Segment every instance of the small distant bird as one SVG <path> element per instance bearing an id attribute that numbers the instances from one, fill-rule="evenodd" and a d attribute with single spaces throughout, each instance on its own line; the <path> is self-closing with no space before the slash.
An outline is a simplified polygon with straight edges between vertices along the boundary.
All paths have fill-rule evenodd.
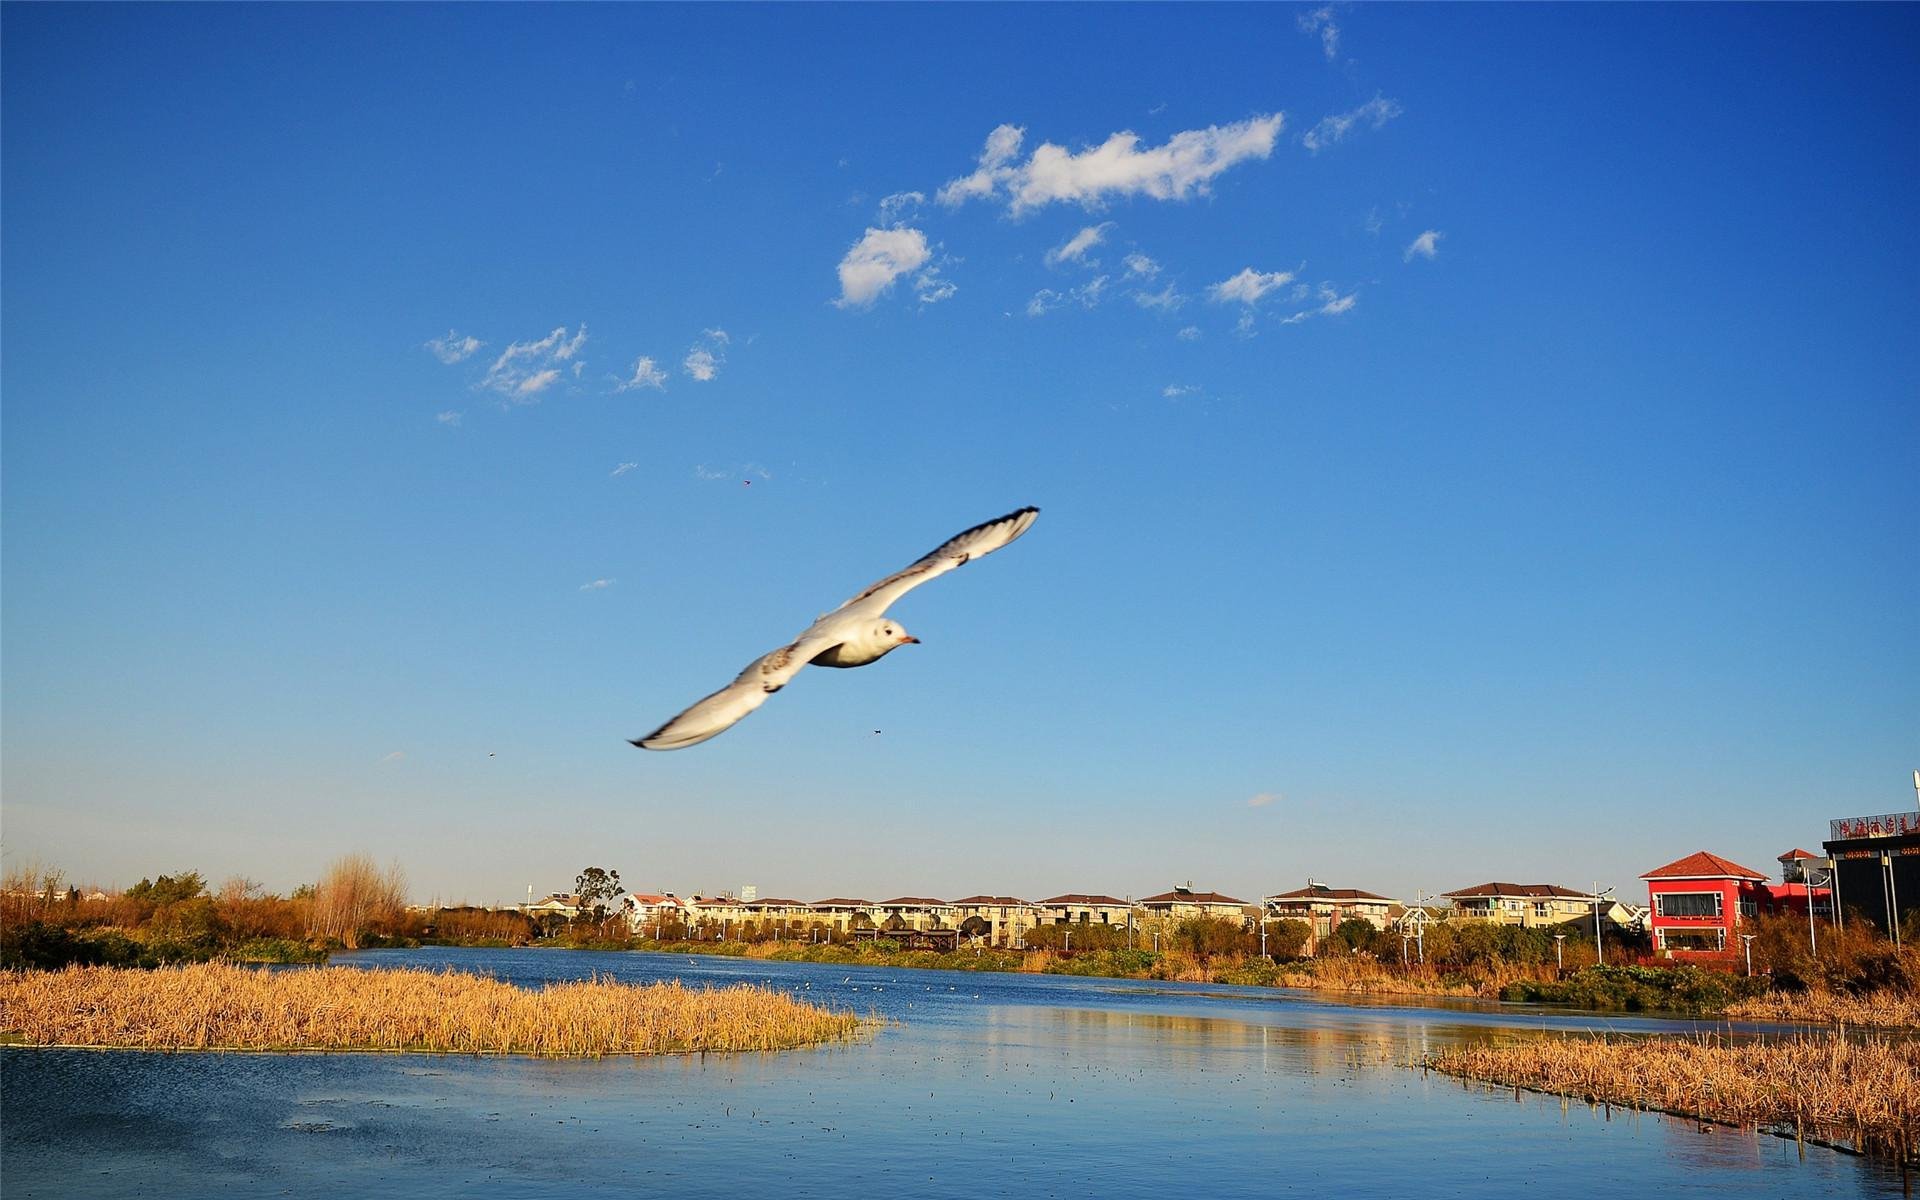
<path id="1" fill-rule="evenodd" d="M 728 686 L 703 699 L 644 737 L 630 740 L 634 746 L 651 750 L 673 750 L 697 744 L 720 734 L 761 705 L 808 664 L 847 669 L 872 663 L 901 645 L 920 642 L 884 613 L 888 607 L 911 589 L 1012 542 L 1030 527 L 1040 511 L 1031 505 L 961 532 L 906 568 L 875 583 L 813 623 L 796 640 L 755 660 Z"/>

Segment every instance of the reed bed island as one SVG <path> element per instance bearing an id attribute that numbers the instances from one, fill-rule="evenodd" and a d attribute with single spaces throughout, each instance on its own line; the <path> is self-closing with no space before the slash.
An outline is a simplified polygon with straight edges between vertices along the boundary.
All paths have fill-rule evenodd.
<path id="1" fill-rule="evenodd" d="M 213 963 L 150 970 L 78 966 L 54 972 L 0 972 L 0 1039 L 18 1045 L 179 1050 L 326 1051 L 401 1051 L 575 1057 L 788 1049 L 846 1038 L 862 1025 L 855 1015 L 814 1006 L 772 989 L 746 985 L 707 989 L 668 983 L 637 985 L 603 979 L 554 984 L 536 991 L 465 973 L 339 967 L 273 971 Z"/>
<path id="2" fill-rule="evenodd" d="M 1796 1136 L 1805 1140 L 1911 1163 L 1920 1152 L 1920 1042 L 1878 1034 L 1863 1036 L 1801 1035 L 1775 1040 L 1729 1041 L 1715 1035 L 1697 1038 L 1592 1036 L 1542 1039 L 1513 1044 L 1444 1049 L 1426 1063 L 1442 1073 L 1596 1103 L 1667 1113 L 1703 1121 Z"/>

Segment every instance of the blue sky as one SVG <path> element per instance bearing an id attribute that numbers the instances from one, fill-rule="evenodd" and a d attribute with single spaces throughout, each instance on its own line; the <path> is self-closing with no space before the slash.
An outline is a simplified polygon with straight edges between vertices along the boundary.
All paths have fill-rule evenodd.
<path id="1" fill-rule="evenodd" d="M 1763 869 L 1840 815 L 1905 808 L 1920 753 L 1915 75 L 1920 17 L 1912 6 L 345 7 L 8 5 L 3 9 L 4 835 L 7 868 L 38 862 L 105 885 L 186 867 L 291 888 L 349 850 L 404 863 L 418 897 L 490 902 L 566 886 L 590 862 L 643 886 L 788 894 L 1155 893 L 1180 880 L 1249 897 L 1318 880 L 1411 896 L 1491 880 L 1617 884 L 1700 847 Z M 666 755 L 626 745 L 842 600 L 964 527 L 1030 503 L 1044 513 L 1020 543 L 912 594 L 893 611 L 923 642 L 862 671 L 811 671 L 721 739 Z"/>

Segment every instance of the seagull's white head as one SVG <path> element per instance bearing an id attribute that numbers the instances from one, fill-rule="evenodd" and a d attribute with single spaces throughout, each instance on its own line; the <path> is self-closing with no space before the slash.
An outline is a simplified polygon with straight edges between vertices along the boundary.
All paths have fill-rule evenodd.
<path id="1" fill-rule="evenodd" d="M 889 618 L 883 618 L 872 622 L 867 632 L 867 639 L 876 657 L 884 654 L 904 644 L 919 644 L 919 639 L 907 633 L 899 623 Z"/>

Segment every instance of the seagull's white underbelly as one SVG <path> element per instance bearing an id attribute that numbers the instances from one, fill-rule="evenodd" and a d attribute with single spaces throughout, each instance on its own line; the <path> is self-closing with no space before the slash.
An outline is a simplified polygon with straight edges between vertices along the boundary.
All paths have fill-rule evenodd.
<path id="1" fill-rule="evenodd" d="M 827 667 L 850 668 L 868 664 L 878 659 L 893 647 L 889 645 L 875 652 L 861 648 L 850 642 L 843 642 L 827 649 L 809 661 L 814 665 Z"/>

